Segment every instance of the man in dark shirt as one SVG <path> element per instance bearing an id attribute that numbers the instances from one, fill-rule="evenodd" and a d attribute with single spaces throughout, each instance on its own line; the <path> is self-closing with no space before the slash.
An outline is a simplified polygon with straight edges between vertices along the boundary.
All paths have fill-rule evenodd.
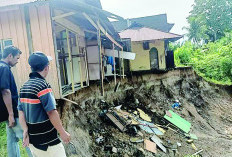
<path id="1" fill-rule="evenodd" d="M 8 156 L 11 157 L 20 157 L 20 152 L 18 144 L 18 138 L 22 139 L 23 135 L 23 132 L 21 127 L 19 123 L 18 116 L 17 105 L 18 107 L 18 94 L 16 84 L 14 78 L 14 77 L 11 71 L 11 67 L 15 66 L 17 64 L 20 57 L 21 51 L 17 48 L 13 46 L 10 46 L 5 48 L 3 54 L 2 59 L 0 62 L 0 86 L 1 90 L 0 95 L 0 122 L 7 121 L 7 144 Z M 32 156 L 30 151 L 28 147 L 27 149 L 28 155 Z"/>
<path id="2" fill-rule="evenodd" d="M 63 127 L 58 113 L 56 109 L 56 102 L 50 85 L 46 81 L 45 79 L 49 72 L 49 62 L 52 58 L 47 56 L 41 52 L 36 52 L 31 54 L 28 61 L 31 67 L 32 71 L 29 76 L 30 77 L 28 81 L 24 83 L 24 84 L 20 90 L 20 103 L 18 107 L 19 112 L 19 116 L 20 122 L 24 131 L 24 141 L 23 139 L 24 146 L 29 146 L 34 156 L 39 157 L 66 157 L 65 151 L 63 146 L 58 136 L 57 132 L 59 133 L 62 140 L 66 143 L 70 143 L 70 135 L 65 131 Z"/>

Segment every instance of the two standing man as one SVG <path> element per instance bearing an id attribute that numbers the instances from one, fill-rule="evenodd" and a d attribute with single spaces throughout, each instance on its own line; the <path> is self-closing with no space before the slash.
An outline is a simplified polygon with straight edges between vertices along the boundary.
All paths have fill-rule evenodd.
<path id="1" fill-rule="evenodd" d="M 18 102 L 18 93 L 14 78 L 10 68 L 16 65 L 20 56 L 21 52 L 18 48 L 11 46 L 4 49 L 2 62 L 0 60 L 0 86 L 1 90 L 0 97 L 0 122 L 7 120 L 8 124 L 7 129 L 7 148 L 9 157 L 20 157 L 19 147 L 17 143 L 19 138 L 23 138 L 23 144 L 26 148 L 29 156 L 33 156 L 40 157 L 49 156 L 66 157 L 65 152 L 57 133 L 58 131 L 63 142 L 68 143 L 70 142 L 70 135 L 64 129 L 57 111 L 56 110 L 56 103 L 50 86 L 45 79 L 49 72 L 49 61 L 52 59 L 40 52 L 37 52 L 30 55 L 29 61 L 32 71 L 30 78 L 23 86 L 20 91 L 20 102 Z M 27 146 L 29 146 L 32 152 L 32 155 L 31 153 Z M 17 123 L 20 122 L 21 126 Z M 19 113 L 17 110 L 18 106 Z"/>

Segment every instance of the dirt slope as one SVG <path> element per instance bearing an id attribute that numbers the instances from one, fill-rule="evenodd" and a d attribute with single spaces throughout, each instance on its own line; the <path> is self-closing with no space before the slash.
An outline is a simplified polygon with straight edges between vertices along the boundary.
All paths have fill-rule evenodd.
<path id="1" fill-rule="evenodd" d="M 66 148 L 69 156 L 121 156 L 125 157 L 130 156 L 183 156 L 192 154 L 196 152 L 191 145 L 186 142 L 187 139 L 180 134 L 168 129 L 164 136 L 159 137 L 164 141 L 164 145 L 168 147 L 168 153 L 164 153 L 159 149 L 156 155 L 144 150 L 143 143 L 134 144 L 129 141 L 130 134 L 121 132 L 114 126 L 109 123 L 104 122 L 99 118 L 99 114 L 102 110 L 122 104 L 122 109 L 132 113 L 137 108 L 141 109 L 150 116 L 155 124 L 166 125 L 167 123 L 163 118 L 166 110 L 172 109 L 171 105 L 177 99 L 181 102 L 182 107 L 173 111 L 180 115 L 185 119 L 192 123 L 191 132 L 197 135 L 198 139 L 193 142 L 199 150 L 204 149 L 200 155 L 208 157 L 232 157 L 232 103 L 230 87 L 224 87 L 210 84 L 206 82 L 199 77 L 191 70 L 177 70 L 169 72 L 165 74 L 148 74 L 140 76 L 134 76 L 132 79 L 122 82 L 117 92 L 112 91 L 114 88 L 113 83 L 106 85 L 106 97 L 99 97 L 99 91 L 97 86 L 92 86 L 81 91 L 69 98 L 77 102 L 80 105 L 67 104 L 59 107 L 63 122 L 72 136 L 72 141 L 73 145 L 67 145 Z M 177 148 L 178 151 L 172 151 L 178 141 L 182 146 Z M 103 143 L 97 143 L 96 139 L 103 136 Z M 117 153 L 112 152 L 112 147 L 117 148 Z M 149 134 L 145 134 L 145 138 L 150 138 Z M 107 103 L 100 103 L 101 100 L 105 100 Z"/>

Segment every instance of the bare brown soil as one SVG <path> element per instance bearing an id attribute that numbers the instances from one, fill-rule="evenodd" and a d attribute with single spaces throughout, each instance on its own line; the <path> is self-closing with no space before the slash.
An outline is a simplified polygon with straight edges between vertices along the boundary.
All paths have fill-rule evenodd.
<path id="1" fill-rule="evenodd" d="M 135 76 L 130 80 L 122 82 L 117 92 L 113 92 L 114 84 L 106 85 L 106 93 L 105 97 L 99 96 L 99 91 L 97 86 L 92 86 L 81 91 L 74 95 L 68 98 L 75 101 L 80 105 L 75 105 L 68 103 L 64 106 L 59 107 L 63 122 L 72 136 L 72 141 L 73 145 L 66 145 L 66 150 L 69 156 L 101 156 L 99 157 L 112 156 L 132 157 L 155 156 L 163 157 L 170 156 L 183 156 L 190 155 L 202 149 L 204 150 L 198 156 L 211 157 L 232 157 L 232 108 L 231 87 L 221 86 L 210 84 L 194 74 L 193 70 L 177 70 L 162 74 L 148 74 L 141 76 Z M 103 121 L 99 116 L 99 112 L 122 104 L 122 109 L 131 113 L 138 108 L 142 109 L 146 113 L 152 118 L 152 122 L 165 127 L 168 123 L 164 119 L 165 111 L 170 109 L 176 98 L 180 101 L 182 105 L 179 109 L 173 110 L 192 124 L 191 132 L 197 135 L 198 139 L 193 141 L 198 150 L 194 150 L 191 145 L 186 142 L 187 138 L 180 134 L 170 129 L 166 130 L 165 136 L 160 136 L 169 152 L 165 153 L 158 149 L 158 154 L 154 154 L 145 150 L 142 142 L 135 144 L 129 141 L 130 137 L 130 133 L 123 133 L 111 123 Z M 102 135 L 102 142 L 98 143 L 95 140 Z M 142 131 L 147 139 L 152 136 Z M 113 147 L 117 148 L 117 153 L 111 151 Z M 181 143 L 181 147 L 177 147 L 177 142 Z M 99 103 L 104 100 L 108 103 Z M 139 103 L 135 102 L 137 98 Z M 172 150 L 177 148 L 177 150 Z"/>

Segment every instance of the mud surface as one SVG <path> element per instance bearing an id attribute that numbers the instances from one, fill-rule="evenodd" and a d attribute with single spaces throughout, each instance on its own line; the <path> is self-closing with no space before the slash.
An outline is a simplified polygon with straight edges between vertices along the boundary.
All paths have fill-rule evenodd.
<path id="1" fill-rule="evenodd" d="M 85 157 L 92 156 L 115 156 L 130 157 L 157 156 L 161 157 L 168 156 L 183 156 L 190 155 L 202 149 L 203 150 L 198 156 L 211 157 L 232 157 L 232 103 L 230 87 L 225 87 L 209 84 L 196 75 L 190 70 L 177 70 L 164 74 L 157 75 L 153 74 L 141 76 L 135 76 L 130 80 L 122 82 L 115 93 L 113 81 L 110 85 L 105 85 L 105 97 L 99 96 L 99 88 L 96 86 L 92 86 L 80 91 L 76 94 L 69 97 L 80 105 L 75 105 L 68 103 L 59 107 L 62 116 L 62 120 L 68 131 L 72 136 L 72 144 L 66 145 L 66 150 L 69 156 L 81 156 Z M 129 139 L 132 135 L 131 132 L 122 132 L 115 126 L 111 123 L 103 120 L 99 116 L 101 111 L 121 105 L 121 109 L 128 112 L 132 112 L 139 108 L 141 109 L 151 117 L 153 123 L 163 126 L 167 126 L 168 122 L 163 117 L 166 111 L 171 109 L 192 124 L 191 133 L 197 134 L 198 140 L 193 140 L 197 150 L 194 150 L 192 146 L 186 142 L 187 138 L 181 133 L 177 133 L 177 128 L 170 129 L 166 129 L 165 135 L 159 136 L 163 141 L 168 151 L 166 154 L 157 148 L 157 154 L 154 154 L 144 149 L 143 143 L 131 143 Z M 172 105 L 175 100 L 179 100 L 182 106 L 177 109 L 172 109 Z M 151 135 L 146 133 L 142 130 L 139 130 L 144 134 L 143 138 L 149 139 Z M 181 143 L 181 147 L 177 147 L 177 142 Z M 101 102 L 102 99 L 105 103 Z"/>

